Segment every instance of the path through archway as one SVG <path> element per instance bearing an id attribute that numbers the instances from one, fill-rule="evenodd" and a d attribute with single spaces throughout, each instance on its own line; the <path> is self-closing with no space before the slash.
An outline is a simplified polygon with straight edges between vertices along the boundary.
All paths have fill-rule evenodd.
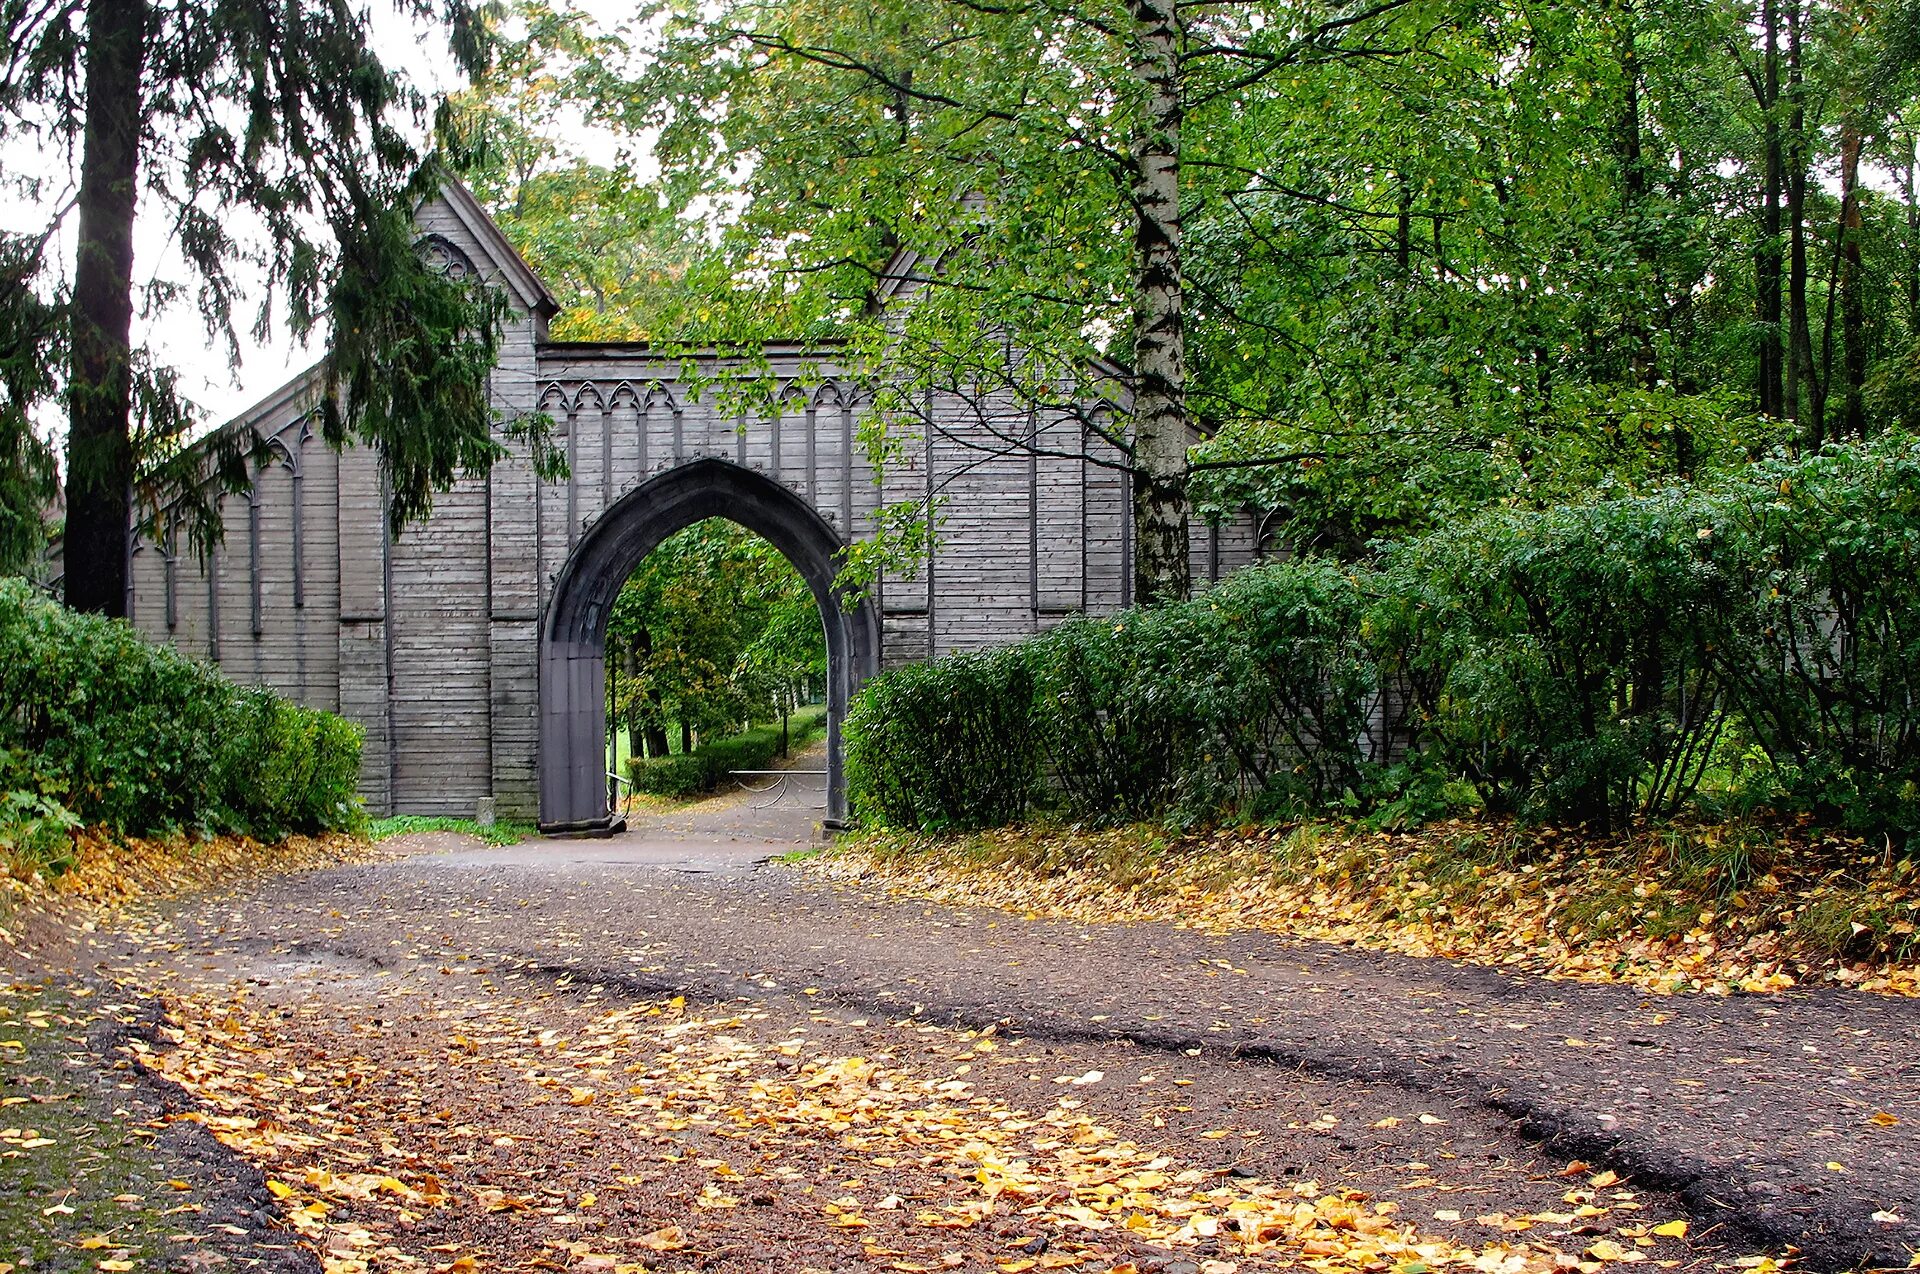
<path id="1" fill-rule="evenodd" d="M 655 476 L 613 504 L 583 536 L 558 573 L 540 630 L 540 827 L 548 833 L 594 834 L 614 827 L 606 783 L 605 641 L 613 603 L 627 576 L 669 535 L 712 516 L 728 519 L 765 538 L 786 556 L 805 580 L 820 607 L 828 658 L 828 822 L 844 819 L 846 809 L 841 731 L 848 699 L 861 682 L 877 670 L 879 638 L 877 621 L 867 601 L 844 606 L 833 585 L 844 541 L 802 497 L 764 475 L 719 459 L 700 459 Z"/>

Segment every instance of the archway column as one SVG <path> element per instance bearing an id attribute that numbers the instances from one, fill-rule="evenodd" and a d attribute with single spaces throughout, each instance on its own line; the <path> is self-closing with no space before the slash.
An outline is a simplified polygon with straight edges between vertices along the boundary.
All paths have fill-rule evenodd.
<path id="1" fill-rule="evenodd" d="M 556 576 L 541 624 L 539 660 L 540 714 L 539 782 L 541 830 L 551 833 L 596 835 L 616 828 L 605 777 L 605 641 L 613 603 L 628 576 L 667 536 L 709 517 L 724 517 L 765 538 L 787 557 L 806 582 L 820 609 L 828 653 L 828 822 L 843 821 L 846 811 L 842 725 L 850 696 L 878 667 L 880 629 L 867 601 L 845 606 L 833 585 L 845 544 L 811 504 L 763 474 L 711 457 L 677 467 L 647 481 L 612 505 L 583 535 Z"/>

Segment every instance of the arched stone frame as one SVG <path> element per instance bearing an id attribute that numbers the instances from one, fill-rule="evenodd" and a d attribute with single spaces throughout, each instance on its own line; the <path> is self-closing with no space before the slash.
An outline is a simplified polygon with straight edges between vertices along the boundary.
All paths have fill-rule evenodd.
<path id="1" fill-rule="evenodd" d="M 705 519 L 722 516 L 765 538 L 787 557 L 806 582 L 820 608 L 828 656 L 828 755 L 827 814 L 830 825 L 846 815 L 842 726 L 852 692 L 878 669 L 880 638 L 877 618 L 868 600 L 845 606 L 833 586 L 845 542 L 806 500 L 774 479 L 719 458 L 702 458 L 668 470 L 623 496 L 584 534 L 557 575 L 541 624 L 539 653 L 540 703 L 539 793 L 541 830 L 553 833 L 602 833 L 615 827 L 608 805 L 606 777 L 605 639 L 612 605 L 627 576 L 669 535 Z"/>

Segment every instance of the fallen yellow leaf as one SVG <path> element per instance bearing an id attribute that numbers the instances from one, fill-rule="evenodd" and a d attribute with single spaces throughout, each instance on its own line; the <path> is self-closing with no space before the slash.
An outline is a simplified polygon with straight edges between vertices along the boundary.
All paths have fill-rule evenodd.
<path id="1" fill-rule="evenodd" d="M 655 1251 L 675 1251 L 687 1247 L 686 1234 L 677 1226 L 670 1225 L 644 1235 L 635 1241 L 640 1246 Z"/>

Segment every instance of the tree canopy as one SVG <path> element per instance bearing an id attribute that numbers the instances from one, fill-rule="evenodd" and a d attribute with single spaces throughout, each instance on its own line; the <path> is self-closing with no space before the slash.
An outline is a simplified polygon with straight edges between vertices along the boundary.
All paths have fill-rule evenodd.
<path id="1" fill-rule="evenodd" d="M 793 566 L 769 542 L 724 519 L 708 519 L 671 536 L 647 557 L 618 594 L 609 624 L 608 653 L 616 719 L 655 756 L 668 751 L 670 726 L 679 728 L 684 746 L 694 736 L 724 734 L 750 720 L 766 720 L 791 709 L 826 672 L 825 640 L 817 602 Z"/>
<path id="2" fill-rule="evenodd" d="M 673 310 L 689 336 L 836 335 L 885 370 L 867 440 L 881 454 L 895 431 L 939 429 L 917 411 L 928 387 L 1015 394 L 1061 424 L 1048 438 L 1110 438 L 1135 484 L 1208 518 L 1254 506 L 1275 542 L 1342 556 L 1490 503 L 1549 504 L 1609 486 L 1632 488 L 1914 422 L 1920 394 L 1920 104 L 1913 3 L 1625 0 L 1585 8 L 1520 0 L 1329 4 L 1300 0 L 1156 7 L 1045 2 L 733 3 L 673 7 L 647 39 L 539 55 L 564 70 L 543 92 L 651 151 L 662 170 L 644 196 L 683 266 L 648 281 L 638 302 L 572 287 L 583 326 L 625 309 L 650 333 Z M 1178 313 L 1181 364 L 1161 366 L 1160 426 L 1142 426 L 1141 323 Z M 1142 165 L 1151 157 L 1178 197 L 1142 246 Z M 911 305 L 876 306 L 877 272 L 904 251 L 915 265 Z M 577 220 L 555 216 L 545 232 L 577 244 Z M 1178 457 L 1144 455 L 1178 432 Z"/>

